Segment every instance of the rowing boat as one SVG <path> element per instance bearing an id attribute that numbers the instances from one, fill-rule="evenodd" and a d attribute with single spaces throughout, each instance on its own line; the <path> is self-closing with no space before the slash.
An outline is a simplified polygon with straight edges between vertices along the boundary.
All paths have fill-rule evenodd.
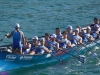
<path id="1" fill-rule="evenodd" d="M 8 50 L 9 50 L 8 48 L 9 44 L 6 48 L 6 46 L 1 46 L 0 49 L 0 71 L 5 71 L 14 69 L 22 67 L 26 67 L 31 66 L 42 64 L 50 63 L 60 60 L 58 61 L 62 62 L 62 60 L 67 60 L 70 58 L 68 57 L 74 56 L 72 57 L 78 58 L 79 55 L 90 50 L 94 47 L 100 44 L 100 39 L 98 39 L 93 42 L 88 42 L 84 44 L 79 45 L 72 48 L 68 49 L 61 50 L 57 52 L 55 51 L 50 54 L 43 54 L 39 55 L 41 54 L 37 55 L 39 54 L 35 55 L 28 55 L 24 54 L 26 55 L 18 54 L 14 54 L 9 52 Z"/>

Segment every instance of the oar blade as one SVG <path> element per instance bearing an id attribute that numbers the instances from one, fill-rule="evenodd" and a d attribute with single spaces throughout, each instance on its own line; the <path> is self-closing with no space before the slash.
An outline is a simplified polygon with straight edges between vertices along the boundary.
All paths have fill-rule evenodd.
<path id="1" fill-rule="evenodd" d="M 84 63 L 86 59 L 84 55 L 79 55 L 79 56 L 78 60 L 82 63 Z"/>

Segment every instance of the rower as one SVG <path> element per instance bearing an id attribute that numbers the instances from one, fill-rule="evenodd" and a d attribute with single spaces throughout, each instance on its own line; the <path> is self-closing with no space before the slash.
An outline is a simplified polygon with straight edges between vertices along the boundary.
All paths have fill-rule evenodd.
<path id="1" fill-rule="evenodd" d="M 30 55 L 34 55 L 35 54 L 35 50 L 38 45 L 40 45 L 40 41 L 39 43 L 38 38 L 39 37 L 35 36 L 32 38 L 33 41 L 31 45 L 31 48 L 29 53 Z"/>
<path id="2" fill-rule="evenodd" d="M 86 33 L 83 34 L 83 38 L 88 40 L 83 42 L 89 42 L 90 40 L 90 42 L 94 40 L 93 36 L 91 34 L 91 29 L 89 25 L 86 29 Z"/>
<path id="3" fill-rule="evenodd" d="M 68 34 L 65 30 L 62 35 L 63 35 L 63 37 L 61 41 L 59 42 L 60 48 L 64 49 L 69 48 L 71 47 L 71 43 L 68 39 Z"/>
<path id="4" fill-rule="evenodd" d="M 86 29 L 81 29 L 80 35 L 82 38 L 82 42 L 84 43 L 88 42 L 88 40 L 85 36 L 87 35 L 85 35 L 86 33 Z"/>
<path id="5" fill-rule="evenodd" d="M 45 38 L 40 38 L 40 45 L 37 47 L 41 50 L 44 50 L 44 52 L 49 53 L 53 52 L 52 51 L 48 49 L 45 45 Z"/>
<path id="6" fill-rule="evenodd" d="M 59 44 L 60 43 L 56 42 L 56 34 L 53 34 L 49 37 L 51 37 L 51 41 L 49 43 L 48 49 L 53 50 L 58 50 L 59 48 Z"/>
<path id="7" fill-rule="evenodd" d="M 79 30 L 80 33 L 82 29 L 81 26 L 77 26 L 77 27 Z"/>
<path id="8" fill-rule="evenodd" d="M 56 39 L 57 41 L 62 40 L 61 28 L 60 30 L 60 28 L 56 28 Z"/>
<path id="9" fill-rule="evenodd" d="M 93 29 L 94 31 L 94 25 L 97 24 L 100 26 L 100 22 L 98 18 L 96 16 L 94 19 L 94 23 L 90 25 L 92 31 Z"/>
<path id="10" fill-rule="evenodd" d="M 25 36 L 25 45 L 22 46 L 22 50 L 23 54 L 28 54 L 30 50 L 31 46 L 31 44 L 29 43 L 27 38 Z"/>
<path id="11" fill-rule="evenodd" d="M 39 37 L 35 36 L 31 39 L 33 40 L 32 43 L 32 47 L 36 47 L 35 46 L 40 44 L 39 40 L 38 42 L 38 38 Z"/>
<path id="12" fill-rule="evenodd" d="M 100 23 L 99 19 L 96 17 L 94 19 L 94 25 L 97 24 L 99 25 Z"/>
<path id="13" fill-rule="evenodd" d="M 35 53 L 35 51 L 34 50 L 38 47 L 36 46 L 40 45 L 40 43 L 38 39 L 38 36 L 35 36 L 31 39 L 33 40 L 31 44 L 31 48 L 29 53 L 30 55 L 34 55 Z"/>
<path id="14" fill-rule="evenodd" d="M 45 47 L 44 43 L 45 45 L 45 39 L 44 38 L 40 38 L 40 44 L 35 46 L 36 47 L 32 50 L 31 50 L 29 54 L 31 55 L 38 54 L 51 53 L 53 51 L 50 50 L 46 47 Z"/>
<path id="15" fill-rule="evenodd" d="M 23 46 L 24 44 L 24 34 L 21 30 L 20 32 L 20 25 L 17 23 L 16 22 L 15 29 L 16 30 L 12 31 L 8 36 L 7 34 L 4 36 L 7 36 L 7 38 L 11 38 L 13 35 L 13 43 L 12 48 L 12 52 L 15 53 L 15 50 L 18 49 L 18 51 L 21 55 L 22 53 L 22 48 L 21 39 L 23 42 Z"/>
<path id="16" fill-rule="evenodd" d="M 82 31 L 82 30 L 81 26 L 77 26 L 77 27 L 79 30 L 79 34 L 81 37 Z"/>
<path id="17" fill-rule="evenodd" d="M 68 32 L 68 40 L 70 40 L 71 42 L 73 34 L 73 29 L 71 25 L 70 25 L 66 27 L 66 31 Z"/>
<path id="18" fill-rule="evenodd" d="M 94 26 L 94 30 L 92 32 L 92 36 L 96 39 L 98 39 L 100 36 L 100 28 L 98 24 L 95 24 Z"/>
<path id="19" fill-rule="evenodd" d="M 45 46 L 48 47 L 49 46 L 51 41 L 50 38 L 50 34 L 49 33 L 45 33 Z"/>
<path id="20" fill-rule="evenodd" d="M 77 27 L 74 32 L 75 32 L 75 35 L 72 36 L 72 38 L 71 42 L 73 46 L 78 45 L 76 44 L 81 44 L 82 42 L 82 37 L 79 36 L 79 29 Z"/>

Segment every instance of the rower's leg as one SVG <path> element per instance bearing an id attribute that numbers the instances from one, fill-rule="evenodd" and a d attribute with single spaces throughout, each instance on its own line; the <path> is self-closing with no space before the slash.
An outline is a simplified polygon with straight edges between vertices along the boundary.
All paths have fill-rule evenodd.
<path id="1" fill-rule="evenodd" d="M 35 51 L 33 51 L 29 52 L 30 55 L 34 55 L 35 53 Z"/>
<path id="2" fill-rule="evenodd" d="M 15 49 L 13 47 L 12 49 L 12 53 L 15 53 Z"/>
<path id="3" fill-rule="evenodd" d="M 12 53 L 15 53 L 16 47 L 13 43 L 12 48 Z"/>
<path id="4" fill-rule="evenodd" d="M 24 54 L 22 52 L 22 44 L 20 42 L 18 48 L 20 54 Z"/>
<path id="5" fill-rule="evenodd" d="M 20 53 L 21 55 L 22 53 L 22 48 L 19 49 Z"/>

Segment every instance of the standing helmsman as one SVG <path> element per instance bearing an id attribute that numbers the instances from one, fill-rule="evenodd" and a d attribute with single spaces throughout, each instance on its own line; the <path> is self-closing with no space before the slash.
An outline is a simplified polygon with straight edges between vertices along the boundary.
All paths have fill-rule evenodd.
<path id="1" fill-rule="evenodd" d="M 23 46 L 24 44 L 24 34 L 21 30 L 20 32 L 20 25 L 17 23 L 16 22 L 15 28 L 16 29 L 9 34 L 8 36 L 8 34 L 4 35 L 8 38 L 11 38 L 13 35 L 13 41 L 12 48 L 12 52 L 15 53 L 16 48 L 21 55 L 22 53 L 22 46 L 21 42 L 23 41 Z"/>

